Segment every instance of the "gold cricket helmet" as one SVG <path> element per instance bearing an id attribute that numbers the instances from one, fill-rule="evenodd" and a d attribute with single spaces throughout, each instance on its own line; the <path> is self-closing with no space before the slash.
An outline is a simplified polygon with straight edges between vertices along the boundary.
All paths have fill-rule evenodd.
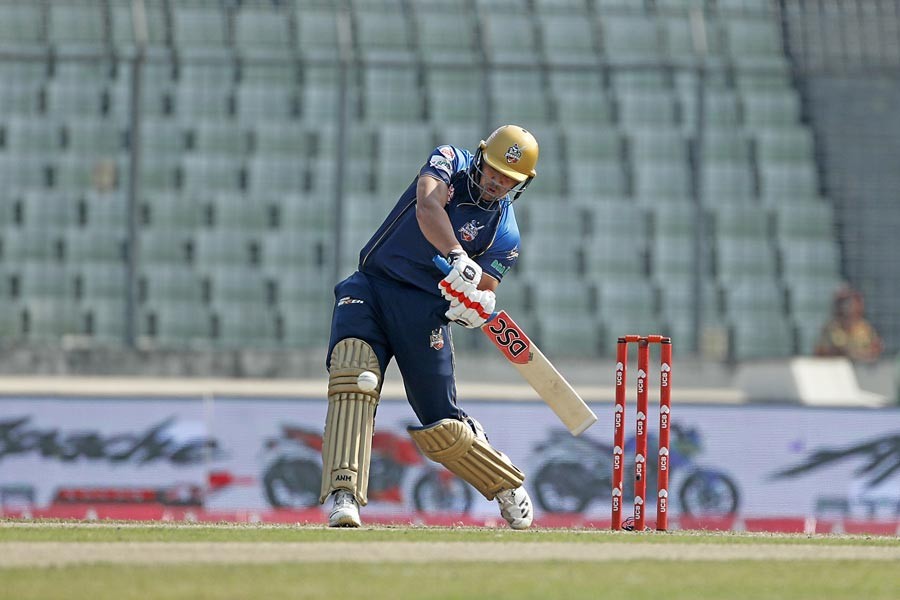
<path id="1" fill-rule="evenodd" d="M 512 125 L 505 125 L 496 129 L 487 139 L 481 141 L 479 147 L 484 161 L 496 170 L 520 183 L 526 182 L 536 176 L 535 168 L 539 155 L 539 148 L 537 140 L 530 132 L 520 126 Z"/>

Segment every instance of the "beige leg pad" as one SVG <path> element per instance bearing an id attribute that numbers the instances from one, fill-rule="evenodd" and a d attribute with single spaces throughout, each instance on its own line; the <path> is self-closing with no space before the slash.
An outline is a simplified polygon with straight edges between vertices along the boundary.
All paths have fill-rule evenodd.
<path id="1" fill-rule="evenodd" d="M 474 487 L 489 500 L 493 500 L 498 492 L 519 487 L 524 482 L 524 474 L 502 453 L 495 449 L 485 440 L 477 436 L 467 423 L 452 419 L 444 419 L 423 428 L 408 428 L 409 433 L 422 452 L 429 458 L 441 464 Z"/>
<path id="2" fill-rule="evenodd" d="M 331 355 L 329 375 L 328 405 L 322 451 L 323 474 L 320 503 L 324 503 L 328 496 L 338 488 L 352 491 L 360 505 L 366 505 L 371 448 L 375 413 L 380 397 L 381 373 L 377 358 L 371 347 L 364 341 L 354 338 L 347 338 L 337 343 Z M 372 391 L 362 391 L 357 384 L 357 376 L 364 371 L 370 371 L 378 377 L 378 386 Z"/>

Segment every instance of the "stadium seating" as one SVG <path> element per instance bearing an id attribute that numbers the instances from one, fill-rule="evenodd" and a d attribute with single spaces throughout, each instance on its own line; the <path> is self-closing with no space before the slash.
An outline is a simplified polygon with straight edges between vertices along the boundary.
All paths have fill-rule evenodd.
<path id="1" fill-rule="evenodd" d="M 100 2 L 0 3 L 0 49 L 31 53 L 30 60 L 0 59 L 0 211 L 0 268 L 17 282 L 16 296 L 0 315 L 0 328 L 19 337 L 81 335 L 109 344 L 124 335 L 128 205 L 132 150 L 139 149 L 136 212 L 140 309 L 135 319 L 142 344 L 181 346 L 310 347 L 327 337 L 327 314 L 334 273 L 353 270 L 357 252 L 437 143 L 473 148 L 495 125 L 515 121 L 534 131 L 542 147 L 537 179 L 515 208 L 523 235 L 521 263 L 501 289 L 551 351 L 611 352 L 606 335 L 625 327 L 644 331 L 663 326 L 690 338 L 694 271 L 702 266 L 703 318 L 731 328 L 735 359 L 794 351 L 808 352 L 826 297 L 842 271 L 833 211 L 818 178 L 816 149 L 790 69 L 774 4 L 739 0 L 595 0 L 476 0 L 472 12 L 454 10 L 439 2 L 147 2 L 147 40 L 142 67 L 140 115 L 132 115 L 132 76 L 137 47 L 129 0 Z M 699 61 L 690 9 L 701 9 L 706 25 L 705 77 L 687 67 Z M 342 222 L 333 210 L 339 179 L 345 205 Z M 342 227 L 341 263 L 335 266 L 333 240 Z M 536 318 L 544 304 L 555 304 L 559 317 Z M 338 141 L 340 117 L 348 118 L 345 145 Z M 76 300 L 73 310 L 52 311 L 64 298 Z M 770 344 L 758 324 L 761 319 L 772 323 Z M 563 297 L 548 292 L 549 281 L 568 291 Z"/>

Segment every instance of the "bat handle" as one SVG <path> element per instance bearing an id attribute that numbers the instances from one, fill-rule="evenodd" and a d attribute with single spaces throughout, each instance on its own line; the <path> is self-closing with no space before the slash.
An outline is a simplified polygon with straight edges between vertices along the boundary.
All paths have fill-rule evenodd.
<path id="1" fill-rule="evenodd" d="M 452 268 L 449 262 L 443 257 L 439 255 L 434 255 L 433 262 L 438 269 L 445 275 L 449 274 L 449 273 Z M 491 315 L 485 322 L 485 324 L 489 323 L 495 319 L 499 313 L 499 311 L 494 311 Z"/>

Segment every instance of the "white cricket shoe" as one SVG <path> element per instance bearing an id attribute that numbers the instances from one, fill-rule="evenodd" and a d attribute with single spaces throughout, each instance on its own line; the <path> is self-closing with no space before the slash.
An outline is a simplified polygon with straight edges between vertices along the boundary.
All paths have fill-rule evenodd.
<path id="1" fill-rule="evenodd" d="M 329 518 L 329 527 L 359 527 L 361 523 L 358 503 L 354 496 L 351 492 L 344 490 L 338 490 L 333 493 L 333 506 Z"/>
<path id="2" fill-rule="evenodd" d="M 502 491 L 497 494 L 496 499 L 499 505 L 501 514 L 508 523 L 512 529 L 519 530 L 526 529 L 531 526 L 533 519 L 533 508 L 529 495 L 523 486 L 518 488 Z"/>

